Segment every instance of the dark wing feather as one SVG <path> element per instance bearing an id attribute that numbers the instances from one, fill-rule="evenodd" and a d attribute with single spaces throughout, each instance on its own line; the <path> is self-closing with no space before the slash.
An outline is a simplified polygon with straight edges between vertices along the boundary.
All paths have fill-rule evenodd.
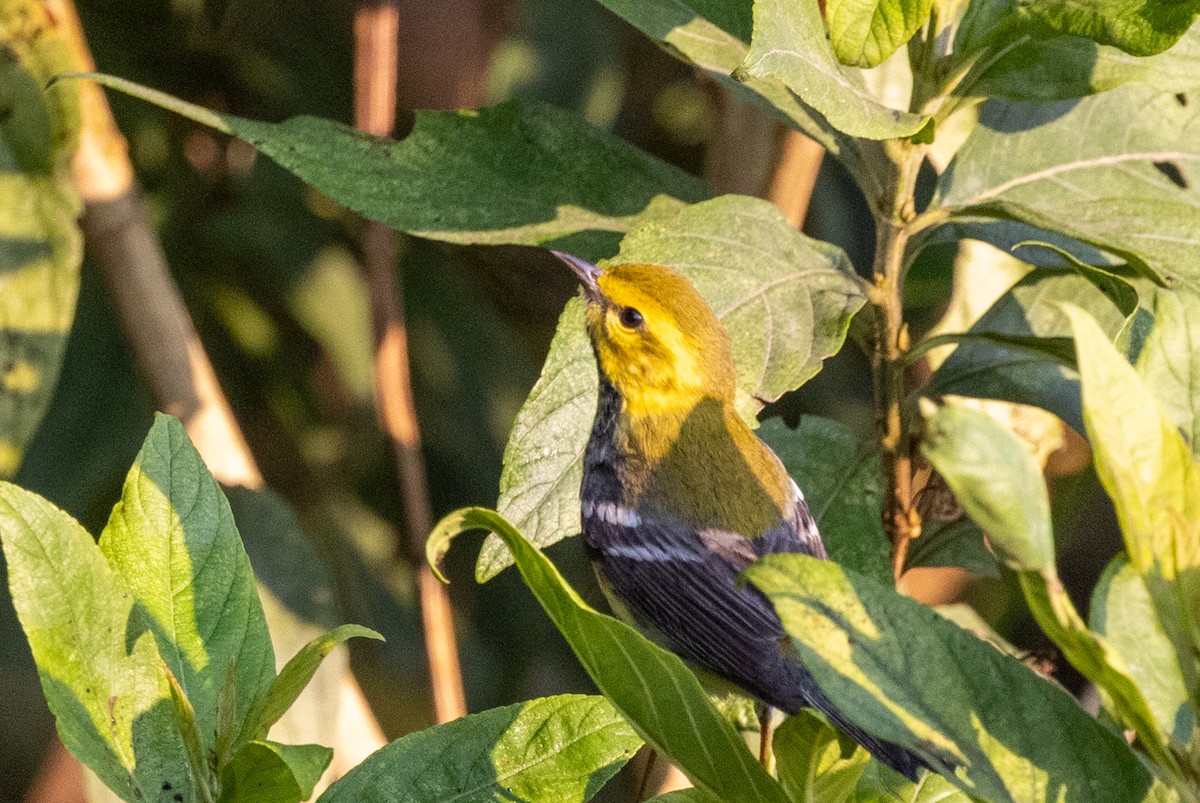
<path id="1" fill-rule="evenodd" d="M 641 513 L 633 526 L 628 516 L 594 515 L 583 518 L 583 537 L 602 575 L 639 625 L 658 634 L 672 650 L 745 689 L 775 707 L 794 712 L 805 703 L 811 679 L 780 647 L 786 635 L 770 602 L 755 587 L 737 583 L 737 575 L 756 558 L 768 553 L 793 552 L 826 557 L 816 527 L 802 499 L 797 500 L 796 513 L 757 539 L 726 531 L 700 531 L 668 515 Z"/>

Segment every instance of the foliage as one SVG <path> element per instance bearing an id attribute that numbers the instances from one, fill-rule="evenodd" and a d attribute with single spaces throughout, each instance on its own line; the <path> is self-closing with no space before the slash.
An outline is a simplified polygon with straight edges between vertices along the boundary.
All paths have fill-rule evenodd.
<path id="1" fill-rule="evenodd" d="M 563 110 L 525 99 L 462 113 L 419 111 L 411 132 L 391 143 L 309 115 L 270 124 L 207 109 L 111 75 L 84 75 L 250 144 L 335 202 L 419 238 L 455 244 L 565 246 L 606 266 L 644 260 L 675 267 L 692 280 L 729 329 L 737 368 L 740 412 L 752 423 L 821 370 L 853 332 L 870 361 L 876 405 L 871 439 L 819 416 L 758 427 L 808 495 L 837 564 L 799 556 L 769 556 L 744 575 L 773 602 L 794 647 L 826 696 L 864 731 L 912 749 L 937 771 L 914 784 L 879 765 L 811 713 L 788 718 L 775 734 L 776 777 L 766 773 L 684 663 L 628 626 L 592 609 L 539 550 L 578 530 L 577 489 L 598 379 L 576 300 L 563 311 L 544 367 L 508 435 L 497 512 L 472 507 L 446 517 L 427 542 L 434 564 L 463 529 L 490 530 L 475 569 L 482 582 L 512 563 L 604 697 L 554 696 L 494 709 L 395 740 L 325 792 L 323 799 L 519 798 L 533 800 L 589 800 L 644 741 L 671 758 L 697 786 L 662 800 L 1200 800 L 1200 379 L 1200 250 L 1200 29 L 1194 0 L 1078 3 L 1047 0 L 748 2 L 600 0 L 602 4 L 687 64 L 825 146 L 861 190 L 876 226 L 873 264 L 855 266 L 842 248 L 795 231 L 767 201 L 724 194 Z M 300 800 L 311 794 L 330 753 L 266 740 L 270 728 L 336 641 L 373 632 L 347 625 L 312 643 L 277 674 L 253 577 L 227 502 L 172 419 L 157 420 L 97 546 L 73 519 L 30 491 L 0 486 L 0 523 L 11 589 L 64 743 L 121 795 L 220 800 Z M 25 318 L 0 319 L 4 331 L 62 336 L 65 299 L 42 292 L 46 272 L 74 276 L 79 248 L 62 215 L 74 210 L 61 174 L 71 127 L 39 101 L 27 52 L 4 62 L 4 152 L 24 194 L 48 200 L 27 231 L 1 232 L 8 259 L 0 276 L 34 277 L 13 292 L 54 307 L 17 306 Z M 1084 619 L 1060 579 L 1050 494 L 1029 446 L 1003 425 L 956 396 L 1037 405 L 1084 433 L 1125 538 Z M 893 576 L 923 564 L 987 569 L 980 531 L 1045 633 L 1099 692 L 1104 715 L 1093 719 L 1049 680 L 888 586 Z M 904 284 L 936 247 L 969 239 L 990 243 L 1026 261 L 1025 274 L 965 328 L 921 338 Z M 33 375 L 6 364 L 0 396 L 0 472 L 12 473 L 59 357 L 48 347 Z M 936 533 L 912 489 L 923 458 L 971 520 Z M 911 367 L 946 344 L 956 348 L 914 393 Z M 35 376 L 33 418 L 11 419 L 21 377 Z M 41 98 L 64 98 L 76 81 L 59 79 Z"/>

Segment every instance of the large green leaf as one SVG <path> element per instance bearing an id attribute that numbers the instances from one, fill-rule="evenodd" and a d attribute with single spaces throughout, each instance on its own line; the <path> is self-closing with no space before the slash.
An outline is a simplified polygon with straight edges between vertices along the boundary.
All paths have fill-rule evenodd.
<path id="1" fill-rule="evenodd" d="M 966 93 L 980 97 L 1002 97 L 1017 100 L 1051 101 L 1077 98 L 1109 90 L 1126 83 L 1136 82 L 1156 87 L 1159 91 L 1187 92 L 1200 86 L 1200 27 L 1194 27 L 1166 52 L 1147 57 L 1133 56 L 1115 47 L 1101 45 L 1076 35 L 1041 38 L 1026 36 L 1002 48 L 1001 53 L 976 80 L 963 88 Z"/>
<path id="2" fill-rule="evenodd" d="M 772 600 L 801 658 L 825 694 L 851 719 L 880 738 L 901 744 L 939 764 L 948 763 L 957 767 L 953 781 L 972 796 L 988 800 L 1141 801 L 1151 786 L 1151 777 L 1121 739 L 1086 714 L 1070 696 L 1013 659 L 916 602 L 833 564 L 799 555 L 771 555 L 750 567 L 745 575 Z"/>
<path id="3" fill-rule="evenodd" d="M 736 95 L 767 105 L 789 124 L 819 142 L 857 177 L 861 186 L 884 190 L 873 173 L 861 143 L 838 130 L 818 112 L 806 105 L 779 80 L 769 77 L 740 76 L 736 81 L 731 75 L 744 62 L 749 51 L 751 35 L 751 3 L 747 0 L 736 2 L 706 2 L 695 0 L 598 0 L 605 6 L 682 60 L 697 67 Z"/>
<path id="4" fill-rule="evenodd" d="M 328 789 L 320 798 L 321 803 L 380 801 L 421 803 L 425 801 L 517 800 L 540 801 L 588 801 L 641 746 L 642 740 L 604 697 L 578 695 L 560 695 L 493 709 L 405 736 L 380 749 Z"/>
<path id="5" fill-rule="evenodd" d="M 899 47 L 907 43 L 924 24 L 929 16 L 932 0 L 828 0 L 824 8 L 831 44 L 837 58 L 841 63 L 861 67 L 873 67 L 882 63 Z"/>
<path id="6" fill-rule="evenodd" d="M 1165 415 L 1132 366 L 1111 345 L 1095 322 L 1076 306 L 1063 305 L 1075 331 L 1083 396 L 1083 409 L 1097 473 L 1114 504 L 1131 565 L 1145 581 L 1161 623 L 1176 652 L 1182 673 L 1193 700 L 1200 699 L 1200 667 L 1196 666 L 1200 648 L 1200 562 L 1200 466 L 1174 422 Z"/>
<path id="7" fill-rule="evenodd" d="M 591 609 L 563 579 L 553 564 L 497 512 L 480 508 L 467 508 L 448 515 L 436 526 L 427 543 L 427 558 L 436 566 L 456 535 L 470 529 L 486 529 L 500 537 L 511 552 L 524 580 L 567 641 L 596 686 L 652 746 L 671 758 L 697 786 L 731 803 L 746 801 L 786 801 L 783 791 L 752 756 L 738 732 L 712 705 L 695 675 L 675 655 L 651 643 L 629 625 Z"/>
<path id="8" fill-rule="evenodd" d="M 0 210 L 0 362 L 0 479 L 13 476 L 50 403 L 74 315 L 82 254 L 82 240 L 76 222 L 82 206 L 69 171 L 78 136 L 79 122 L 78 92 L 68 88 L 43 94 L 41 87 L 56 72 L 69 68 L 70 52 L 43 4 L 29 0 L 4 0 L 0 5 Z"/>
<path id="9" fill-rule="evenodd" d="M 1100 637 L 1086 628 L 1059 579 L 1055 561 L 1049 499 L 1044 479 L 1027 446 L 987 414 L 962 406 L 946 405 L 928 419 L 921 452 L 942 475 L 968 513 L 985 529 L 1000 560 L 1019 573 L 1020 583 L 1031 612 L 1046 634 L 1056 643 L 1073 666 L 1097 685 L 1117 719 L 1137 733 L 1141 744 L 1163 766 L 1174 766 L 1174 759 L 1164 750 L 1165 738 L 1120 655 Z"/>
<path id="10" fill-rule="evenodd" d="M 236 677 L 238 723 L 245 718 L 253 701 L 265 692 L 275 673 L 274 654 L 252 572 L 228 503 L 177 419 L 159 413 L 126 480 L 123 492 L 100 539 L 100 549 L 131 590 L 145 618 L 132 626 L 151 630 L 157 640 L 159 651 L 190 701 L 207 750 L 215 746 L 218 695 L 231 667 Z"/>
<path id="11" fill-rule="evenodd" d="M 1171 291 L 1157 289 L 1151 302 L 1154 324 L 1139 355 L 1136 367 L 1140 375 L 1170 418 L 1181 428 L 1194 454 L 1200 457 L 1200 286 L 1188 284 Z"/>
<path id="12" fill-rule="evenodd" d="M 913 135 L 924 126 L 927 118 L 918 114 L 889 108 L 878 101 L 864 86 L 860 72 L 839 64 L 830 46 L 818 4 L 814 2 L 790 2 L 786 0 L 756 0 L 753 10 L 753 36 L 750 49 L 738 74 L 758 78 L 777 78 L 805 102 L 826 117 L 830 124 L 849 135 L 871 139 L 886 139 Z"/>
<path id="13" fill-rule="evenodd" d="M 882 527 L 883 480 L 878 450 L 874 443 L 861 443 L 850 428 L 835 421 L 815 416 L 803 416 L 795 430 L 791 430 L 778 419 L 769 419 L 761 425 L 758 434 L 777 454 L 802 491 L 818 524 L 831 559 L 884 583 L 891 581 L 890 547 Z"/>
<path id="14" fill-rule="evenodd" d="M 1171 285 L 1180 277 L 1200 277 L 1200 127 L 1197 103 L 1187 103 L 1189 98 L 1139 85 L 1130 85 L 1077 101 L 1042 104 L 993 100 L 983 106 L 980 122 L 940 179 L 934 205 L 953 215 L 978 213 L 1022 221 L 1042 228 L 1054 230 L 1117 254 L 1156 280 Z"/>
<path id="15" fill-rule="evenodd" d="M 1158 619 L 1146 585 L 1124 555 L 1118 555 L 1109 565 L 1094 591 L 1089 616 L 1089 623 L 1123 659 L 1129 674 L 1143 694 L 1160 729 L 1178 745 L 1186 745 L 1197 731 L 1197 715 L 1189 706 L 1188 692 L 1172 646 Z"/>
<path id="16" fill-rule="evenodd" d="M 185 747 L 178 731 L 166 672 L 152 636 L 131 626 L 142 614 L 122 577 L 110 567 L 91 537 L 74 519 L 42 498 L 8 483 L 0 483 L 0 531 L 13 601 L 37 663 L 43 689 L 65 747 L 126 801 L 169 801 L 176 792 L 191 801 L 196 790 Z"/>
<path id="17" fill-rule="evenodd" d="M 1078 431 L 1083 431 L 1077 372 L 1073 368 L 1043 352 L 997 341 L 975 340 L 962 343 L 932 376 L 925 393 L 997 399 L 1037 406 L 1054 413 Z M 1111 337 L 1115 337 L 1126 320 L 1112 300 L 1093 284 L 1073 271 L 1041 269 L 1033 271 L 1008 290 L 972 327 L 970 332 L 1051 340 L 1071 337 L 1071 330 L 1057 303 L 1068 300 L 1087 308 Z"/>
<path id="18" fill-rule="evenodd" d="M 724 323 L 730 335 L 740 390 L 741 408 L 747 415 L 818 373 L 822 360 L 840 350 L 851 316 L 863 305 L 865 299 L 843 251 L 798 233 L 771 203 L 743 196 L 724 196 L 685 208 L 676 215 L 628 234 L 612 264 L 646 262 L 674 267 L 692 281 Z M 578 492 L 582 474 L 582 458 L 594 414 L 598 380 L 579 302 L 571 302 L 564 311 L 541 376 L 518 415 L 505 453 L 498 509 L 540 547 L 579 532 Z M 508 552 L 494 537 L 483 546 L 476 575 L 485 580 L 512 562 Z"/>
<path id="19" fill-rule="evenodd" d="M 575 115 L 544 104 L 513 102 L 486 109 L 454 112 L 418 111 L 412 132 L 398 142 L 376 138 L 329 120 L 299 116 L 274 125 L 210 111 L 122 79 L 90 74 L 91 79 L 178 112 L 203 124 L 244 139 L 322 193 L 362 215 L 408 233 L 448 242 L 535 245 L 584 231 L 626 232 L 640 216 L 705 198 L 711 194 L 703 182 L 644 153 L 628 143 L 590 127 Z"/>

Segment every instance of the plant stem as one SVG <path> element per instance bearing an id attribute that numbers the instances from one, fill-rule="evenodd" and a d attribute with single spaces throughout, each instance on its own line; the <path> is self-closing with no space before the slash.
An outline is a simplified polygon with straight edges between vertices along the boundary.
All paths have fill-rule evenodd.
<path id="1" fill-rule="evenodd" d="M 397 251 L 396 233 L 382 224 L 366 220 L 362 236 L 362 254 L 372 306 L 376 340 L 375 403 L 380 426 L 392 442 L 411 549 L 397 548 L 398 555 L 410 554 L 416 576 L 435 718 L 441 724 L 466 715 L 466 704 L 450 601 L 445 586 L 438 582 L 424 558 L 423 542 L 433 523 L 419 426 L 413 400 L 406 324 L 403 311 L 402 286 L 396 277 Z M 393 0 L 382 2 L 360 2 L 355 13 L 355 55 L 354 60 L 355 126 L 378 136 L 389 136 L 395 128 L 398 69 L 399 4 Z"/>
<path id="2" fill-rule="evenodd" d="M 915 217 L 915 182 L 927 148 L 904 140 L 887 142 L 886 151 L 895 168 L 891 192 L 877 212 L 877 237 L 871 293 L 875 316 L 875 340 L 872 366 L 885 481 L 883 524 L 891 545 L 894 577 L 898 580 L 903 571 L 909 544 L 920 533 L 921 522 L 912 504 L 912 438 L 903 403 L 905 389 L 903 356 L 909 347 L 908 331 L 903 318 L 903 283 L 906 266 L 905 251 L 911 234 L 910 225 Z"/>

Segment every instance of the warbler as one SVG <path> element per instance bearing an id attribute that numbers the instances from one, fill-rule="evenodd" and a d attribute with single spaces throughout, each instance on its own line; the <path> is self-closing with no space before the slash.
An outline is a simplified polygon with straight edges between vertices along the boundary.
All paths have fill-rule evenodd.
<path id="1" fill-rule="evenodd" d="M 737 583 L 737 575 L 757 558 L 771 553 L 800 553 L 827 559 L 825 547 L 804 496 L 773 451 L 754 435 L 735 409 L 736 377 L 729 338 L 718 318 L 688 280 L 669 268 L 644 264 L 622 264 L 603 271 L 583 259 L 555 251 L 579 278 L 586 307 L 586 320 L 600 378 L 597 410 L 585 453 L 581 496 L 582 538 L 613 611 L 685 659 L 744 689 L 766 705 L 794 714 L 803 706 L 815 708 L 881 761 L 914 780 L 925 763 L 903 747 L 877 739 L 850 722 L 825 696 L 799 660 L 769 600 L 753 586 Z"/>

